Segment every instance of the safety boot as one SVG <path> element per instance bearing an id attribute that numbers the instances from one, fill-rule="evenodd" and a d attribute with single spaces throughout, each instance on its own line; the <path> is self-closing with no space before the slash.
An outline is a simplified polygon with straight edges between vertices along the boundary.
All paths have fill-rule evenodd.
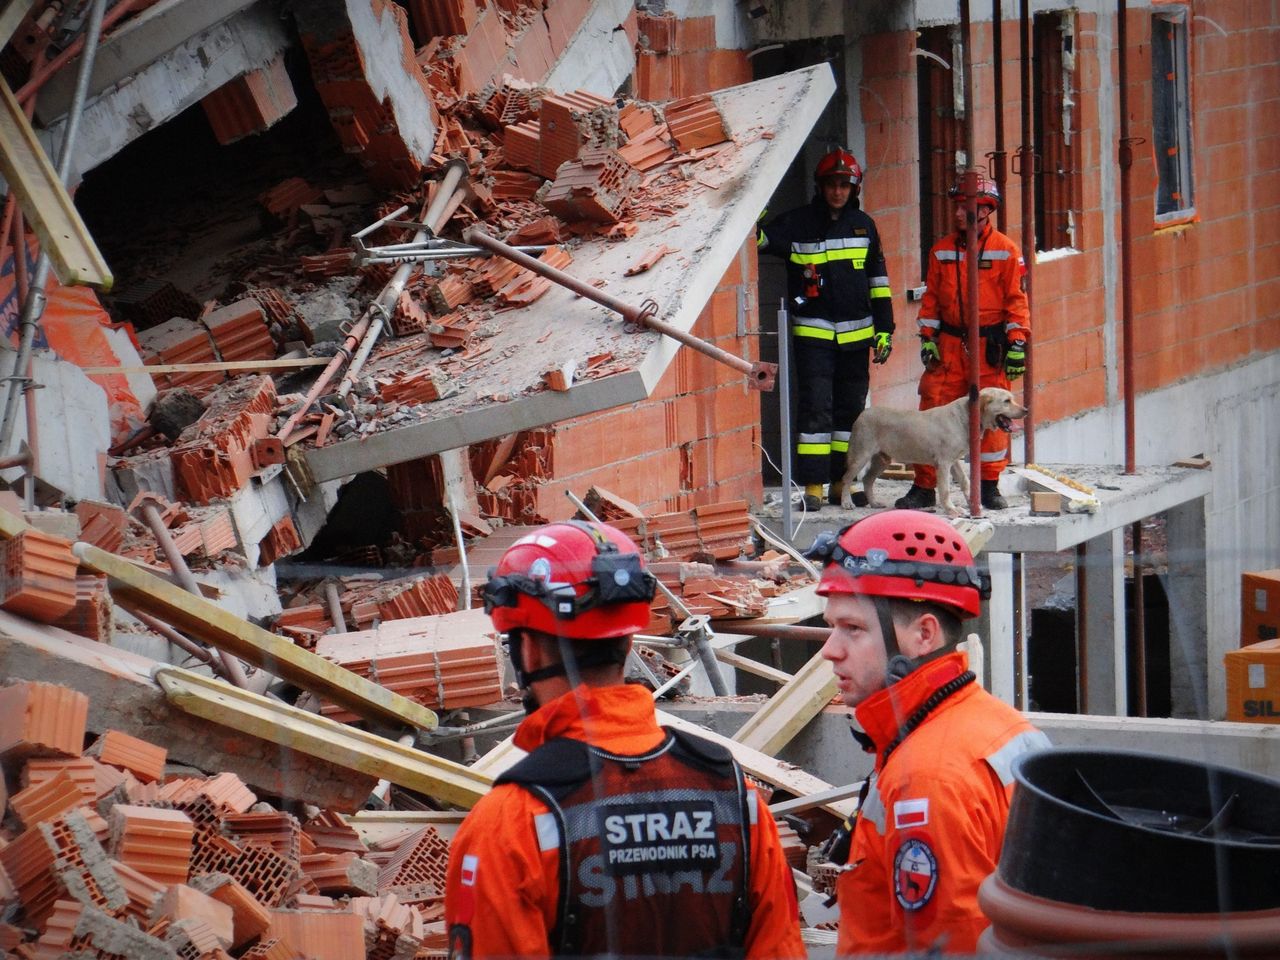
<path id="1" fill-rule="evenodd" d="M 913 483 L 907 493 L 895 502 L 895 509 L 926 509 L 936 505 L 936 493 L 934 489 L 925 488 Z"/>
<path id="2" fill-rule="evenodd" d="M 816 512 L 820 511 L 823 501 L 823 486 L 820 484 L 807 484 L 804 489 L 804 493 L 801 499 L 801 505 L 806 512 Z"/>
<path id="3" fill-rule="evenodd" d="M 842 497 L 844 488 L 842 484 L 832 483 L 829 488 L 828 499 L 828 503 L 834 506 L 841 506 Z M 851 495 L 852 507 L 859 508 L 868 506 L 868 501 L 865 492 L 861 490 L 856 490 Z"/>
<path id="4" fill-rule="evenodd" d="M 984 509 L 993 510 L 1003 510 L 1008 508 L 1007 500 L 1000 494 L 997 480 L 990 480 L 982 479 L 981 484 L 981 504 Z"/>

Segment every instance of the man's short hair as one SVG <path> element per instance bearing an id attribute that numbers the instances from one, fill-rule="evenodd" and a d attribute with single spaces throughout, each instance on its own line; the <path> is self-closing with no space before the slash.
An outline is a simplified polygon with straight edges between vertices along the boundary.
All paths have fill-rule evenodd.
<path id="1" fill-rule="evenodd" d="M 946 606 L 926 601 L 921 601 L 898 598 L 887 598 L 895 625 L 906 626 L 925 613 L 933 614 L 940 623 L 946 646 L 954 646 L 964 639 L 965 633 L 962 619 Z"/>

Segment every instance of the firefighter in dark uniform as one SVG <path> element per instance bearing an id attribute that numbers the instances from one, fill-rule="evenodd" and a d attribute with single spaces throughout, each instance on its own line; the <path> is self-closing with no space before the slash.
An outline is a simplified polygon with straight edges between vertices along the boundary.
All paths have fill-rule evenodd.
<path id="1" fill-rule="evenodd" d="M 864 407 L 869 385 L 869 362 L 886 363 L 891 352 L 894 327 L 891 290 L 879 234 L 874 220 L 858 206 L 862 171 L 853 155 L 839 148 L 825 155 L 815 169 L 816 194 L 810 203 L 773 218 L 758 231 L 757 242 L 761 250 L 787 259 L 788 298 L 797 386 L 795 477 L 805 488 L 804 504 L 807 511 L 821 508 L 823 485 L 829 483 L 828 502 L 839 505 L 851 426 Z M 865 497 L 858 491 L 854 503 L 865 506 Z"/>
<path id="2" fill-rule="evenodd" d="M 452 957 L 645 956 L 789 958 L 805 956 L 793 881 L 770 812 L 725 747 L 658 724 L 650 690 L 622 682 L 632 635 L 648 626 L 655 582 L 630 539 L 607 525 L 569 521 L 541 526 L 508 548 L 485 586 L 486 605 L 496 629 L 505 635 L 528 712 L 513 741 L 529 755 L 504 773 L 465 819 L 451 845 L 444 904 Z"/>

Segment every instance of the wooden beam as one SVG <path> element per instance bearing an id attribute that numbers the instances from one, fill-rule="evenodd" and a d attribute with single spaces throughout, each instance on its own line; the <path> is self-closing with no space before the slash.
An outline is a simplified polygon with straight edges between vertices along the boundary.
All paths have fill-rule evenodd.
<path id="1" fill-rule="evenodd" d="M 113 281 L 111 272 L 76 209 L 60 178 L 48 158 L 24 112 L 6 82 L 0 79 L 0 173 L 16 196 L 44 251 L 49 257 L 60 282 L 65 285 L 88 285 L 109 291 Z"/>
<path id="2" fill-rule="evenodd" d="M 254 371 L 310 367 L 327 365 L 333 358 L 325 357 L 270 359 L 174 364 L 162 364 L 135 366 L 102 366 L 81 368 L 86 375 L 134 374 L 160 375 L 174 373 L 184 373 Z"/>
<path id="3" fill-rule="evenodd" d="M 792 679 L 792 675 L 756 660 L 737 653 L 733 650 L 716 648 L 714 652 L 717 660 L 736 669 L 758 676 L 783 686 Z M 723 636 L 718 634 L 717 639 Z"/>
<path id="4" fill-rule="evenodd" d="M 153 676 L 172 703 L 193 715 L 280 745 L 286 752 L 281 762 L 288 762 L 287 751 L 296 750 L 424 794 L 442 802 L 470 809 L 491 787 L 492 778 L 463 765 L 424 752 L 377 735 L 180 668 L 164 665 L 153 669 Z"/>
<path id="5" fill-rule="evenodd" d="M 833 790 L 832 785 L 799 769 L 692 722 L 658 710 L 657 715 L 658 722 L 663 725 L 684 730 L 722 745 L 729 749 L 745 772 L 751 776 L 797 796 L 808 796 Z M 474 772 L 482 772 L 495 778 L 525 755 L 508 737 L 488 752 L 469 768 Z M 852 815 L 856 808 L 856 799 L 840 798 L 821 804 L 824 809 L 841 818 Z"/>
<path id="6" fill-rule="evenodd" d="M 836 696 L 837 690 L 834 675 L 829 665 L 818 652 L 756 713 L 733 735 L 734 741 L 773 757 Z"/>
<path id="7" fill-rule="evenodd" d="M 82 566 L 108 577 L 112 600 L 127 609 L 146 612 L 187 633 L 363 717 L 396 726 L 405 725 L 430 731 L 438 724 L 433 711 L 314 654 L 211 603 L 138 568 L 125 559 L 80 541 L 72 548 Z"/>

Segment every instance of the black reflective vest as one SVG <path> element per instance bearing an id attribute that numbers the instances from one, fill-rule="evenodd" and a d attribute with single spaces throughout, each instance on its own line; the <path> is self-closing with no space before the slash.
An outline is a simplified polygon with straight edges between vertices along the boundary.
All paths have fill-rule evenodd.
<path id="1" fill-rule="evenodd" d="M 546 803 L 559 833 L 560 883 L 556 926 L 549 939 L 557 956 L 642 956 L 741 957 L 748 925 L 749 814 L 747 790 L 741 773 L 728 749 L 683 732 L 665 728 L 668 737 L 649 754 L 618 756 L 573 739 L 550 740 L 498 778 L 497 783 L 516 783 Z"/>

